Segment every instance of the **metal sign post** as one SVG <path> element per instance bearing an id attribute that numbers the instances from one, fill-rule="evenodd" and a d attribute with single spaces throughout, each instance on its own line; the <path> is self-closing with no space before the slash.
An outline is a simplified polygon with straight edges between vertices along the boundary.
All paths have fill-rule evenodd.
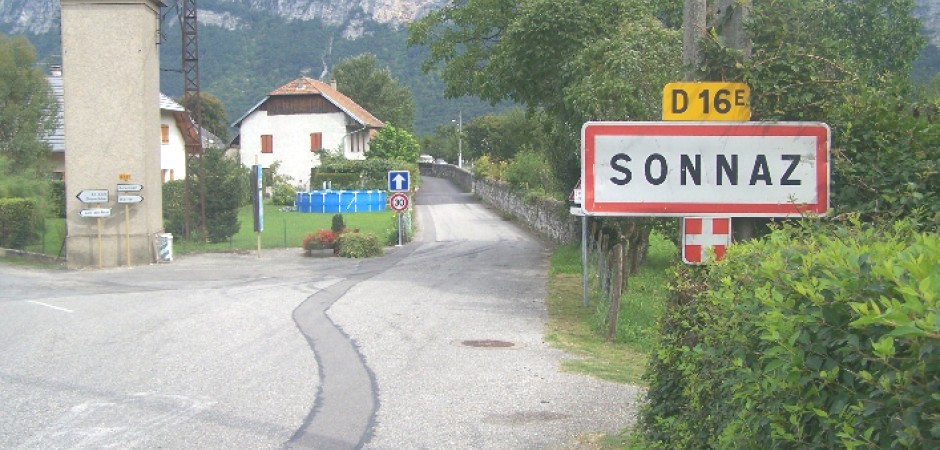
<path id="1" fill-rule="evenodd" d="M 396 193 L 389 197 L 389 205 L 392 210 L 396 211 L 398 215 L 397 219 L 398 227 L 398 246 L 402 246 L 402 214 L 408 207 L 410 203 L 410 200 L 407 194 L 401 193 Z"/>

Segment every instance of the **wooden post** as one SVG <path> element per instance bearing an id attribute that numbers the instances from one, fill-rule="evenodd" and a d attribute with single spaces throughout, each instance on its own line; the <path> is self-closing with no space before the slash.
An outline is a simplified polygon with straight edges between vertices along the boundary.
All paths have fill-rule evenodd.
<path id="1" fill-rule="evenodd" d="M 607 336 L 608 342 L 612 342 L 616 336 L 620 305 L 620 297 L 622 293 L 623 257 L 623 245 L 619 242 L 613 249 L 611 258 L 615 265 L 612 269 L 612 277 L 610 295 L 610 306 L 608 311 L 607 322 L 608 327 Z"/>
<path id="2" fill-rule="evenodd" d="M 125 238 L 126 251 L 127 265 L 130 266 L 132 265 L 131 260 L 130 236 L 131 232 L 130 231 L 129 208 L 129 204 L 125 204 L 125 222 L 126 240 Z"/>

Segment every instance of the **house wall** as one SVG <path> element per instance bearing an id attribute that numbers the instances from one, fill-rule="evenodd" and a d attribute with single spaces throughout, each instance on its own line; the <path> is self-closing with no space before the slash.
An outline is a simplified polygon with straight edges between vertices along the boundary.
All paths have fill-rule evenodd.
<path id="1" fill-rule="evenodd" d="M 185 141 L 181 132 L 176 122 L 175 117 L 172 111 L 162 110 L 160 115 L 161 139 L 161 167 L 162 181 L 183 180 L 186 176 L 186 166 Z M 169 129 L 169 139 L 167 143 L 162 143 L 162 126 L 167 125 Z"/>
<path id="2" fill-rule="evenodd" d="M 160 112 L 155 106 L 159 100 L 159 38 L 160 8 L 165 5 L 159 0 L 60 0 L 63 71 L 66 170 L 67 261 L 70 268 L 103 267 L 149 264 L 155 260 L 154 237 L 163 230 L 162 197 L 160 173 Z M 117 186 L 120 182 L 143 185 L 143 201 L 132 204 L 117 204 Z M 107 190 L 107 201 L 82 203 L 76 196 L 84 190 Z"/>
<path id="3" fill-rule="evenodd" d="M 265 110 L 257 110 L 243 120 L 240 127 L 241 161 L 244 166 L 251 166 L 257 163 L 268 169 L 275 161 L 280 161 L 279 174 L 291 177 L 295 186 L 305 189 L 309 187 L 311 169 L 318 166 L 320 162 L 318 154 L 310 150 L 310 133 L 321 132 L 323 148 L 330 150 L 341 148 L 348 159 L 364 159 L 365 152 L 352 152 L 346 129 L 346 117 L 344 113 L 269 115 Z M 261 135 L 273 135 L 273 153 L 261 153 Z"/>

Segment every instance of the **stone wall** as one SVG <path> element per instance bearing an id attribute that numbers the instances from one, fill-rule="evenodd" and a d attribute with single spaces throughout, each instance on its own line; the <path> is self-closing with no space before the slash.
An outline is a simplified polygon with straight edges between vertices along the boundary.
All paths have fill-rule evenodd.
<path id="1" fill-rule="evenodd" d="M 474 179 L 470 172 L 452 165 L 421 165 L 421 174 L 450 179 L 463 190 L 471 190 L 485 203 L 514 218 L 545 237 L 559 243 L 580 242 L 580 222 L 578 217 L 570 215 L 568 203 L 550 199 L 528 200 L 509 190 L 508 184 L 484 179 Z"/>

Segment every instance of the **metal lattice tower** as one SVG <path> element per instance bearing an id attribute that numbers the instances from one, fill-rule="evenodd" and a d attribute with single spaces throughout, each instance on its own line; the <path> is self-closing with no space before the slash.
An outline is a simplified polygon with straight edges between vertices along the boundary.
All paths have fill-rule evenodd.
<path id="1" fill-rule="evenodd" d="M 202 124 L 202 109 L 200 91 L 198 33 L 197 8 L 195 0 L 177 0 L 177 6 L 180 10 L 180 24 L 182 32 L 182 71 L 184 79 L 184 104 L 195 108 L 193 119 L 194 125 L 191 129 L 183 131 L 196 138 L 195 143 L 186 145 L 187 166 L 191 167 L 190 161 L 199 160 L 199 174 L 200 206 L 203 240 L 207 239 L 205 204 L 204 164 L 201 157 L 203 153 Z M 186 238 L 190 237 L 190 221 L 189 194 L 192 181 L 194 175 L 190 169 L 186 171 Z"/>

